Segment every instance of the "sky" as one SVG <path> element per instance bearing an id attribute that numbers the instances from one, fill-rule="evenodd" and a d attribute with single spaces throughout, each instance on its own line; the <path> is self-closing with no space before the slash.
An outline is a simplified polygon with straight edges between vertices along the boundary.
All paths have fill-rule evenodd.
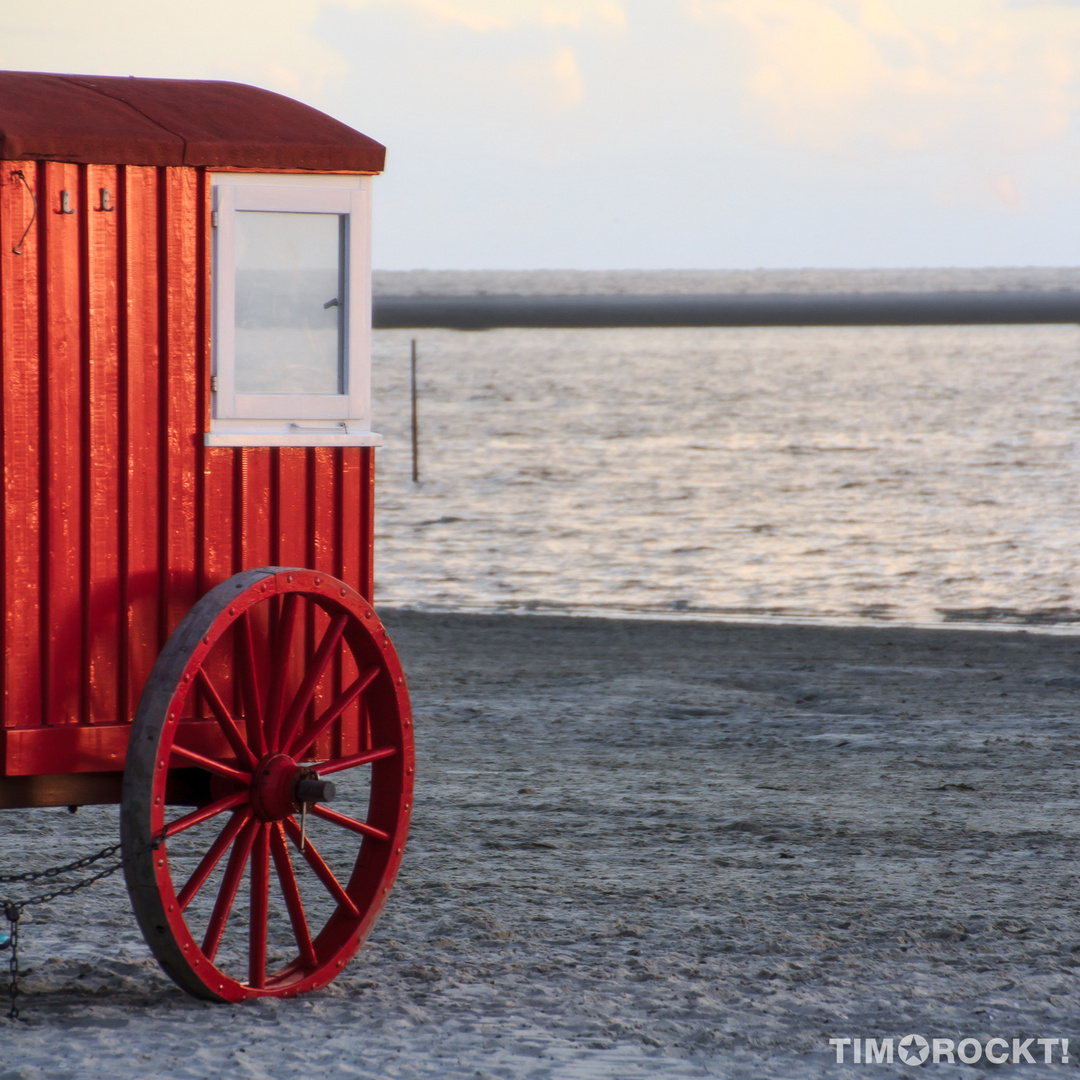
<path id="1" fill-rule="evenodd" d="M 101 74 L 227 79 L 251 83 L 302 99 L 386 144 L 387 171 L 376 183 L 374 259 L 377 269 L 690 268 L 1080 265 L 1080 0 L 183 0 L 0 0 L 0 68 Z"/>

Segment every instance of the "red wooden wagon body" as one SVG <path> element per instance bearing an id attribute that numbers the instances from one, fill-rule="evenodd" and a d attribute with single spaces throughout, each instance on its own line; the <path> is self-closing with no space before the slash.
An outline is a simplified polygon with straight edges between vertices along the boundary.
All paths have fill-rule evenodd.
<path id="1" fill-rule="evenodd" d="M 3 499 L 0 520 L 0 808 L 122 802 L 125 869 L 137 916 L 155 953 L 176 981 L 195 994 L 226 999 L 298 993 L 331 980 L 369 932 L 397 872 L 411 805 L 412 746 L 407 694 L 394 652 L 371 608 L 374 452 L 367 395 L 370 321 L 368 178 L 383 168 L 383 147 L 324 114 L 277 95 L 238 84 L 44 75 L 0 72 L 0 335 Z M 335 871 L 307 839 L 311 823 L 361 841 L 344 871 Z M 331 811 L 329 773 L 362 780 L 358 816 Z M 229 911 L 246 898 L 248 930 L 227 959 Z M 275 969 L 274 897 L 283 911 L 288 957 Z M 330 906 L 319 915 L 305 893 L 312 880 Z"/>

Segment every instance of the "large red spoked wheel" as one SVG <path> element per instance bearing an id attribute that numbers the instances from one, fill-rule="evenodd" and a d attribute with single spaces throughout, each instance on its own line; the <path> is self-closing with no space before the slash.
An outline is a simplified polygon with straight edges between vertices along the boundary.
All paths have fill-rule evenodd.
<path id="1" fill-rule="evenodd" d="M 325 985 L 338 974 L 369 934 L 386 900 L 400 864 L 411 808 L 414 758 L 409 702 L 397 655 L 370 605 L 344 582 L 311 571 L 270 567 L 237 574 L 204 596 L 174 631 L 148 679 L 133 723 L 125 771 L 121 821 L 125 874 L 136 917 L 151 948 L 166 971 L 182 988 L 199 997 L 228 1001 L 264 996 L 291 997 Z"/>

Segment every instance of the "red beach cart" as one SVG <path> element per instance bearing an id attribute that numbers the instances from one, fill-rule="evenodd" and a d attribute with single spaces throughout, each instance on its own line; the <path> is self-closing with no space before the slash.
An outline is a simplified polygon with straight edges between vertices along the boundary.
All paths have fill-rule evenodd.
<path id="1" fill-rule="evenodd" d="M 370 418 L 370 178 L 383 169 L 384 147 L 314 109 L 270 92 L 230 83 L 2 72 L 0 76 L 0 414 L 3 496 L 0 512 L 0 808 L 120 803 L 124 870 L 136 917 L 151 948 L 172 979 L 192 994 L 219 1000 L 295 995 L 328 984 L 362 944 L 384 905 L 402 857 L 411 806 L 413 750 L 409 702 L 399 661 L 371 605 L 374 455 Z"/>

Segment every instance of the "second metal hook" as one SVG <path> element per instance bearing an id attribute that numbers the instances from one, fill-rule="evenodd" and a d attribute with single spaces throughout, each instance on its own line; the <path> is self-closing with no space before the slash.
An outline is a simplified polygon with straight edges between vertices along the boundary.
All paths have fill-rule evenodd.
<path id="1" fill-rule="evenodd" d="M 11 178 L 20 180 L 30 196 L 32 203 L 33 210 L 29 221 L 18 243 L 12 250 L 13 254 L 21 256 L 23 253 L 22 246 L 36 217 L 37 207 L 36 197 L 26 180 L 25 176 L 21 170 L 12 171 Z"/>

